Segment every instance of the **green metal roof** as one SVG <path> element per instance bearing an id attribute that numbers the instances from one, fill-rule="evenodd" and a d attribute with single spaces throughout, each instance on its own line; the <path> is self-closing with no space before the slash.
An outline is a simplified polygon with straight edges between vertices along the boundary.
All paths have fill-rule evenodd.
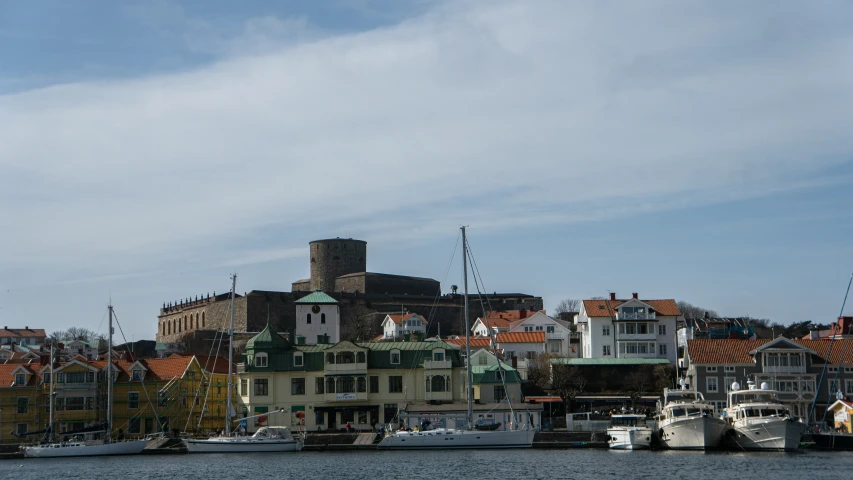
<path id="1" fill-rule="evenodd" d="M 289 348 L 290 344 L 283 338 L 276 333 L 272 331 L 270 325 L 268 324 L 260 333 L 253 337 L 247 342 L 246 347 L 247 350 L 262 348 Z"/>
<path id="2" fill-rule="evenodd" d="M 295 348 L 299 351 L 306 353 L 312 353 L 321 352 L 334 346 L 335 345 L 329 344 L 319 344 L 315 345 L 296 345 Z"/>
<path id="3" fill-rule="evenodd" d="M 388 351 L 396 349 L 408 351 L 425 351 L 432 350 L 436 348 L 443 348 L 447 350 L 460 350 L 459 346 L 447 343 L 440 340 L 434 341 L 406 342 L 377 342 L 357 343 L 358 346 L 369 349 L 373 351 Z"/>
<path id="4" fill-rule="evenodd" d="M 489 366 L 472 366 L 472 385 L 487 384 L 496 384 L 503 383 L 505 378 L 506 383 L 520 383 L 520 378 L 516 370 L 504 363 L 501 363 L 501 369 L 497 364 Z"/>
<path id="5" fill-rule="evenodd" d="M 297 304 L 336 304 L 338 303 L 335 299 L 323 292 L 318 290 L 300 299 L 295 302 Z"/>
<path id="6" fill-rule="evenodd" d="M 619 366 L 642 365 L 656 365 L 663 364 L 667 365 L 671 363 L 668 359 L 662 358 L 557 358 L 549 360 L 553 364 L 557 364 L 583 366 Z"/>

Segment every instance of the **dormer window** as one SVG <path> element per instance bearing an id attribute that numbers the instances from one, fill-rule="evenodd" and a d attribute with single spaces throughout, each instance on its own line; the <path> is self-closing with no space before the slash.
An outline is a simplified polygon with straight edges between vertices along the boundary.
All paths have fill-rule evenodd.
<path id="1" fill-rule="evenodd" d="M 142 381 L 144 377 L 144 371 L 141 369 L 133 369 L 132 372 L 132 376 L 131 380 L 134 381 Z"/>
<path id="2" fill-rule="evenodd" d="M 391 364 L 400 364 L 401 362 L 401 357 L 400 350 L 396 349 L 390 351 L 390 360 Z"/>
<path id="3" fill-rule="evenodd" d="M 26 375 L 22 373 L 19 373 L 15 375 L 15 385 L 18 386 L 22 386 L 26 384 Z"/>
<path id="4" fill-rule="evenodd" d="M 266 353 L 259 353 L 255 355 L 255 367 L 267 367 L 268 365 L 268 357 Z"/>
<path id="5" fill-rule="evenodd" d="M 433 361 L 438 362 L 444 361 L 445 357 L 445 353 L 444 350 L 434 350 L 433 353 Z"/>
<path id="6" fill-rule="evenodd" d="M 304 365 L 303 360 L 303 355 L 300 351 L 299 353 L 294 353 L 293 360 L 293 365 L 299 367 L 303 366 Z"/>

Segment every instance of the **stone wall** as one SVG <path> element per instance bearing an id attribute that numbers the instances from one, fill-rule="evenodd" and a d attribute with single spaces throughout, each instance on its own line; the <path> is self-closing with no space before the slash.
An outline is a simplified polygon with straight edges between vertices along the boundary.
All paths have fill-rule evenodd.
<path id="1" fill-rule="evenodd" d="M 339 239 L 318 240 L 309 243 L 310 256 L 310 290 L 334 291 L 335 286 L 335 279 L 343 275 L 366 271 L 366 252 L 367 246 L 366 242 L 359 240 L 337 238 Z"/>

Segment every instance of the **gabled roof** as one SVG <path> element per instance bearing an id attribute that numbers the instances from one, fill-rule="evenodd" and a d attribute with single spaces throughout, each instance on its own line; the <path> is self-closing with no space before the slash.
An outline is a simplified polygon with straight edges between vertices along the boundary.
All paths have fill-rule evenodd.
<path id="1" fill-rule="evenodd" d="M 475 337 L 470 339 L 471 348 L 490 348 L 491 342 L 489 338 L 485 337 Z M 465 347 L 465 338 L 460 338 L 458 339 L 448 339 L 444 340 L 445 342 L 462 347 Z"/>
<path id="2" fill-rule="evenodd" d="M 459 349 L 459 347 L 451 343 L 440 340 L 436 341 L 392 342 L 381 342 L 359 343 L 359 345 L 372 351 L 388 351 L 397 349 L 399 350 L 416 351 L 423 350 L 421 351 L 431 350 L 438 348 L 452 349 L 453 350 Z"/>
<path id="3" fill-rule="evenodd" d="M 319 290 L 318 290 L 294 302 L 297 304 L 336 304 L 338 303 L 335 299 L 323 292 Z"/>
<path id="4" fill-rule="evenodd" d="M 15 373 L 26 373 L 32 375 L 29 379 L 27 385 L 31 385 L 34 381 L 35 373 L 30 367 L 19 364 L 4 364 L 0 366 L 0 388 L 5 388 L 13 385 L 15 378 Z"/>
<path id="5" fill-rule="evenodd" d="M 746 340 L 736 339 L 693 339 L 688 341 L 687 349 L 691 363 L 701 365 L 721 365 L 730 364 L 728 365 L 754 364 L 754 357 L 748 353 L 771 341 L 767 339 Z"/>
<path id="6" fill-rule="evenodd" d="M 545 343 L 545 332 L 541 331 L 535 332 L 500 332 L 496 334 L 496 343 L 500 344 L 505 343 Z"/>
<path id="7" fill-rule="evenodd" d="M 827 408 L 827 411 L 834 411 L 839 409 L 846 406 L 846 409 L 853 410 L 853 402 L 845 400 L 837 400 Z"/>
<path id="8" fill-rule="evenodd" d="M 792 340 L 783 337 L 779 337 L 749 351 L 750 355 L 755 355 L 757 352 L 769 349 L 779 348 L 786 349 L 794 349 L 801 348 L 807 350 L 811 354 L 816 354 L 816 352 Z"/>
<path id="9" fill-rule="evenodd" d="M 621 299 L 614 300 L 594 299 L 592 300 L 583 300 L 584 309 L 588 317 L 609 317 L 616 314 L 616 309 L 624 303 L 637 299 Z M 664 316 L 681 316 L 680 312 L 674 299 L 647 300 L 639 299 L 639 301 L 648 305 L 659 315 Z"/>
<path id="10" fill-rule="evenodd" d="M 46 337 L 45 329 L 30 329 L 26 328 L 22 329 L 16 328 L 2 328 L 0 331 L 0 338 L 21 338 L 42 337 Z"/>
<path id="11" fill-rule="evenodd" d="M 407 314 L 392 314 L 386 315 L 386 320 L 391 319 L 396 325 L 402 325 L 402 321 L 415 317 L 421 318 L 421 323 L 425 324 L 429 323 L 427 321 L 415 313 L 409 313 Z"/>

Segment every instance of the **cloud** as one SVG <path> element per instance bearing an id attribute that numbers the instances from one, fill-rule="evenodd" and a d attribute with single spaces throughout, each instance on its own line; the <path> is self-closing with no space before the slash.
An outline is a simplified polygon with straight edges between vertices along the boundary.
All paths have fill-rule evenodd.
<path id="1" fill-rule="evenodd" d="M 227 265 L 300 255 L 304 239 L 270 238 L 265 229 L 310 230 L 315 237 L 344 230 L 363 232 L 367 225 L 389 229 L 370 232 L 376 237 L 407 230 L 428 236 L 476 217 L 497 231 L 533 218 L 536 223 L 563 223 L 692 203 L 694 197 L 736 198 L 812 181 L 828 168 L 850 161 L 853 66 L 837 60 L 853 55 L 853 35 L 837 21 L 850 6 L 788 4 L 774 13 L 758 7 L 654 2 L 627 4 L 564 2 L 450 2 L 392 27 L 302 40 L 303 19 L 260 18 L 246 24 L 244 42 L 208 46 L 227 55 L 226 60 L 187 72 L 125 80 L 86 81 L 0 96 L 0 250 L 0 267 L 42 271 L 92 269 L 93 275 L 148 270 L 152 265 L 214 255 Z"/>

